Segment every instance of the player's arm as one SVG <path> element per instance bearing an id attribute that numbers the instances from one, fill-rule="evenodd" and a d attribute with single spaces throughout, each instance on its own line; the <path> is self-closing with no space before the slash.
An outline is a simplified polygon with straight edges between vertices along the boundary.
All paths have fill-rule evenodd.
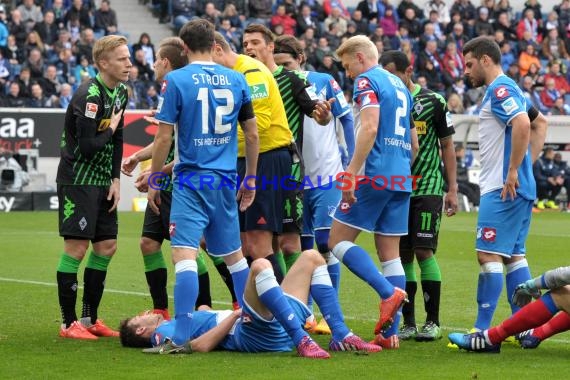
<path id="1" fill-rule="evenodd" d="M 83 102 L 82 104 L 78 105 L 74 111 L 76 116 L 76 127 L 79 150 L 83 157 L 89 160 L 93 158 L 112 138 L 118 126 L 118 122 L 114 123 L 110 123 L 109 127 L 98 134 L 98 126 L 96 120 L 95 121 L 97 111 L 90 111 L 90 107 L 97 107 L 96 103 Z M 112 120 L 117 116 L 113 113 Z"/>
<path id="2" fill-rule="evenodd" d="M 411 160 L 411 164 L 413 164 L 414 163 L 419 151 L 419 142 L 416 128 L 415 127 L 412 116 L 411 118 L 410 116 L 410 122 L 411 126 L 410 127 L 411 149 L 412 156 Z"/>
<path id="3" fill-rule="evenodd" d="M 163 168 L 172 143 L 172 136 L 174 125 L 162 122 L 160 121 L 157 133 L 155 137 L 152 155 L 151 173 L 159 173 Z M 149 206 L 156 215 L 161 214 L 158 207 L 160 204 L 160 198 L 158 195 L 158 190 L 149 186 L 147 198 Z"/>
<path id="4" fill-rule="evenodd" d="M 360 111 L 361 127 L 356 139 L 354 155 L 347 169 L 348 174 L 354 176 L 364 164 L 375 142 L 378 130 L 378 122 L 380 119 L 380 107 L 366 107 Z"/>
<path id="5" fill-rule="evenodd" d="M 259 140 L 256 121 L 251 101 L 243 104 L 238 117 L 241 127 L 244 133 L 245 141 L 246 167 L 246 172 L 242 185 L 238 191 L 237 198 L 240 203 L 240 210 L 245 211 L 253 202 L 255 195 L 255 178 L 257 170 L 257 165 L 259 150 Z"/>
<path id="6" fill-rule="evenodd" d="M 527 111 L 531 124 L 530 141 L 531 158 L 533 163 L 537 160 L 543 148 L 546 136 L 547 129 L 548 125 L 546 117 L 537 109 L 533 106 Z"/>
<path id="7" fill-rule="evenodd" d="M 294 91 L 293 92 L 295 101 L 306 115 L 316 120 L 320 125 L 328 125 L 328 124 L 332 118 L 331 105 L 334 100 L 332 99 L 325 101 L 320 101 L 307 80 L 300 77 L 295 72 L 290 72 L 290 75 Z"/>
<path id="8" fill-rule="evenodd" d="M 537 298 L 541 296 L 540 289 L 555 289 L 570 285 L 570 266 L 566 267 L 560 267 L 546 272 L 542 275 L 518 285 L 512 297 L 512 303 L 520 307 L 521 307 L 529 303 L 533 298 Z"/>
<path id="9" fill-rule="evenodd" d="M 240 318 L 241 310 L 242 309 L 235 311 L 229 316 L 223 320 L 215 327 L 211 329 L 199 337 L 190 341 L 190 346 L 193 352 L 209 352 L 215 349 L 229 333 L 238 319 Z"/>
<path id="10" fill-rule="evenodd" d="M 112 169 L 112 183 L 108 191 L 107 200 L 114 202 L 109 210 L 110 213 L 117 208 L 120 197 L 120 184 L 121 162 L 123 154 L 123 146 L 124 108 L 117 112 L 117 114 L 113 113 L 111 120 L 112 125 L 116 123 L 118 124 L 112 138 L 113 142 Z"/>
<path id="11" fill-rule="evenodd" d="M 153 142 L 136 152 L 122 161 L 121 168 L 121 172 L 128 176 L 132 176 L 132 172 L 140 162 L 145 161 L 151 158 L 152 156 Z"/>
<path id="12" fill-rule="evenodd" d="M 448 191 L 445 198 L 445 203 L 444 212 L 449 216 L 455 215 L 458 205 L 457 194 L 458 190 L 457 177 L 457 163 L 455 155 L 455 149 L 452 136 L 455 132 L 453 123 L 445 100 L 442 96 L 436 95 L 436 105 L 434 119 L 437 134 L 442 152 L 442 159 L 448 184 Z"/>
<path id="13" fill-rule="evenodd" d="M 340 121 L 343 128 L 344 138 L 346 143 L 348 154 L 348 162 L 350 162 L 354 154 L 355 147 L 354 128 L 354 119 L 352 114 L 353 113 L 349 111 L 338 119 Z"/>

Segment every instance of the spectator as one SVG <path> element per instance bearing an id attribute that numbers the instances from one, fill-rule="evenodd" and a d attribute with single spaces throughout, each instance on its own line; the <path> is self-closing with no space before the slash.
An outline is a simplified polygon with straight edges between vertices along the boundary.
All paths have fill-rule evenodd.
<path id="1" fill-rule="evenodd" d="M 0 4 L 0 48 L 5 48 L 7 44 L 7 39 L 10 33 L 10 32 L 7 25 L 6 24 L 6 15 L 5 10 L 5 6 Z"/>
<path id="2" fill-rule="evenodd" d="M 446 38 L 445 32 L 445 28 L 444 24 L 440 22 L 439 15 L 438 11 L 432 10 L 429 14 L 429 18 L 424 24 L 424 30 L 428 23 L 432 25 L 434 30 L 434 34 L 440 41 L 444 41 Z"/>
<path id="3" fill-rule="evenodd" d="M 90 11 L 88 7 L 84 5 L 82 0 L 72 0 L 72 5 L 66 13 L 65 18 L 65 22 L 68 26 L 72 20 L 77 20 L 81 29 L 86 28 L 92 28 L 93 26 L 91 20 L 91 15 Z"/>
<path id="4" fill-rule="evenodd" d="M 221 11 L 211 2 L 206 2 L 204 9 L 204 13 L 200 17 L 206 20 L 207 20 L 215 26 L 217 27 L 219 24 L 219 17 L 221 13 Z"/>
<path id="5" fill-rule="evenodd" d="M 438 38 L 435 34 L 435 27 L 432 23 L 428 22 L 424 25 L 424 30 L 420 37 L 419 46 L 420 50 L 425 49 L 427 41 L 435 41 L 438 51 L 444 47 L 445 37 L 442 39 Z"/>
<path id="6" fill-rule="evenodd" d="M 23 47 L 27 36 L 28 31 L 26 29 L 25 23 L 23 22 L 20 10 L 16 9 L 11 11 L 11 20 L 9 23 L 9 28 L 10 34 L 14 35 L 16 39 L 16 43 L 19 48 Z"/>
<path id="7" fill-rule="evenodd" d="M 27 103 L 27 107 L 34 108 L 51 108 L 53 105 L 53 99 L 49 98 L 44 95 L 43 90 L 41 86 L 38 82 L 34 82 L 31 86 L 31 95 Z"/>
<path id="8" fill-rule="evenodd" d="M 325 19 L 324 24 L 325 31 L 331 31 L 330 24 L 336 24 L 337 29 L 336 34 L 339 38 L 346 33 L 347 29 L 347 19 L 343 14 L 341 8 L 337 6 L 333 7 L 329 16 Z"/>
<path id="9" fill-rule="evenodd" d="M 522 82 L 520 86 L 523 93 L 528 103 L 533 105 L 542 112 L 543 110 L 546 112 L 540 101 L 539 96 L 536 92 L 534 88 L 534 81 L 532 77 L 527 75 L 522 78 Z"/>
<path id="10" fill-rule="evenodd" d="M 30 70 L 31 76 L 32 79 L 39 80 L 43 77 L 43 73 L 45 65 L 42 55 L 40 50 L 36 48 L 32 48 L 29 53 L 28 57 L 25 64 Z"/>
<path id="11" fill-rule="evenodd" d="M 25 22 L 30 22 L 32 28 L 37 23 L 43 21 L 43 15 L 42 11 L 40 7 L 34 4 L 34 0 L 23 0 L 21 6 L 20 4 L 17 8 L 21 14 L 22 18 Z"/>
<path id="12" fill-rule="evenodd" d="M 503 71 L 507 71 L 509 66 L 515 63 L 517 63 L 517 59 L 512 51 L 510 43 L 509 43 L 505 41 L 501 44 L 499 44 L 499 45 L 501 49 L 501 64 Z"/>
<path id="13" fill-rule="evenodd" d="M 117 18 L 115 10 L 110 8 L 110 2 L 107 0 L 102 0 L 99 8 L 94 13 L 94 32 L 99 36 L 103 36 L 118 33 L 118 25 Z"/>
<path id="14" fill-rule="evenodd" d="M 255 23 L 259 23 L 265 25 L 269 25 L 270 19 L 272 16 L 272 0 L 248 0 L 249 8 L 249 15 L 248 24 Z"/>
<path id="15" fill-rule="evenodd" d="M 437 50 L 437 42 L 438 41 L 434 40 L 427 41 L 424 49 L 420 52 L 418 62 L 418 68 L 420 71 L 425 69 L 428 62 L 430 62 L 437 73 L 441 73 L 442 63 L 441 58 Z"/>
<path id="16" fill-rule="evenodd" d="M 143 82 L 147 83 L 154 80 L 154 72 L 152 68 L 146 60 L 146 56 L 143 50 L 137 50 L 134 54 L 133 65 L 137 67 L 139 72 L 138 75 L 138 79 L 143 81 Z"/>
<path id="17" fill-rule="evenodd" d="M 18 75 L 22 64 L 26 61 L 26 56 L 24 50 L 20 48 L 16 45 L 16 40 L 14 35 L 9 35 L 7 39 L 7 43 L 6 47 L 2 50 L 3 54 L 9 61 L 12 68 L 14 75 Z"/>
<path id="18" fill-rule="evenodd" d="M 144 32 L 139 36 L 139 41 L 132 46 L 132 50 L 136 53 L 137 50 L 143 50 L 146 62 L 152 67 L 154 64 L 155 58 L 156 56 L 154 46 L 152 42 L 149 33 Z"/>
<path id="19" fill-rule="evenodd" d="M 475 7 L 470 0 L 455 0 L 452 6 L 450 11 L 451 13 L 458 12 L 462 21 L 466 23 L 467 35 L 472 36 L 476 17 L 477 17 L 477 12 Z"/>
<path id="20" fill-rule="evenodd" d="M 352 20 L 356 25 L 356 33 L 359 35 L 368 35 L 369 33 L 369 28 L 367 20 L 363 17 L 362 12 L 358 10 L 353 11 Z"/>
<path id="21" fill-rule="evenodd" d="M 240 37 L 243 33 L 245 16 L 241 17 L 235 5 L 231 3 L 227 3 L 220 17 L 220 23 L 222 19 L 229 19 L 231 26 L 231 32 L 234 33 Z M 238 46 L 242 44 L 240 43 Z"/>
<path id="22" fill-rule="evenodd" d="M 527 0 L 524 4 L 525 6 L 522 12 L 524 14 L 526 14 L 527 10 L 532 10 L 535 18 L 537 21 L 540 29 L 543 25 L 542 15 L 541 4 L 536 0 Z"/>
<path id="23" fill-rule="evenodd" d="M 129 94 L 129 105 L 130 109 L 143 109 L 142 104 L 142 100 L 144 97 L 146 86 L 147 84 L 139 79 L 139 70 L 137 66 L 133 65 L 130 69 L 129 74 L 129 78 L 125 84 L 131 91 Z"/>
<path id="24" fill-rule="evenodd" d="M 155 83 L 150 83 L 147 88 L 145 94 L 145 96 L 142 103 L 142 108 L 147 109 L 157 109 L 159 101 L 159 95 Z"/>
<path id="25" fill-rule="evenodd" d="M 9 60 L 3 56 L 3 53 L 1 49 L 0 52 L 0 94 L 4 94 L 5 93 L 6 85 L 12 78 L 12 69 Z"/>
<path id="26" fill-rule="evenodd" d="M 570 168 L 567 164 L 567 161 L 563 161 L 561 153 L 556 152 L 554 155 L 553 161 L 554 161 L 555 168 L 562 177 L 564 181 L 562 186 L 566 189 L 566 211 L 568 211 L 568 202 L 570 199 Z"/>
<path id="27" fill-rule="evenodd" d="M 92 57 L 92 53 L 93 47 L 95 43 L 95 36 L 93 30 L 90 28 L 85 28 L 82 32 L 81 30 L 80 38 L 75 44 L 73 50 L 77 58 L 84 56 L 88 59 L 90 64 L 94 63 L 93 62 Z"/>
<path id="28" fill-rule="evenodd" d="M 64 29 L 66 26 L 66 9 L 63 3 L 63 0 L 53 0 L 51 9 L 50 10 L 54 13 L 55 21 L 54 21 L 58 28 L 59 29 Z"/>
<path id="29" fill-rule="evenodd" d="M 462 22 L 458 22 L 454 24 L 452 28 L 452 32 L 448 35 L 446 42 L 446 44 L 450 42 L 454 42 L 456 44 L 457 48 L 458 51 L 462 51 L 463 47 L 464 44 L 469 40 L 468 36 L 464 34 L 464 26 Z"/>
<path id="30" fill-rule="evenodd" d="M 520 75 L 525 76 L 529 70 L 529 69 L 532 64 L 536 65 L 540 70 L 541 66 L 541 62 L 535 53 L 535 48 L 533 44 L 528 44 L 525 51 L 520 53 L 518 65 L 519 63 Z"/>
<path id="31" fill-rule="evenodd" d="M 548 31 L 548 33 L 541 43 L 541 55 L 546 59 L 550 61 L 557 59 L 566 60 L 570 60 L 570 56 L 566 48 L 565 43 L 563 39 L 559 37 L 558 29 L 553 28 Z"/>
<path id="32" fill-rule="evenodd" d="M 341 10 L 341 14 L 343 18 L 348 19 L 350 19 L 350 14 L 347 9 L 345 5 L 343 4 L 342 0 L 324 0 L 323 3 L 323 8 L 325 15 L 325 16 L 329 16 L 332 12 L 333 8 L 337 7 Z"/>
<path id="33" fill-rule="evenodd" d="M 323 35 L 327 40 L 328 41 L 328 45 L 332 51 L 336 50 L 340 45 L 343 34 L 340 32 L 338 24 L 334 23 L 331 23 L 326 31 Z"/>
<path id="34" fill-rule="evenodd" d="M 520 70 L 518 64 L 519 63 L 514 63 L 509 66 L 508 71 L 507 70 L 506 75 L 513 79 L 515 82 L 519 83 L 521 78 Z M 533 66 L 534 65 L 531 65 L 531 69 Z"/>
<path id="35" fill-rule="evenodd" d="M 54 43 L 53 48 L 56 54 L 60 54 L 62 50 L 68 49 L 72 49 L 73 48 L 73 44 L 71 40 L 71 35 L 69 31 L 65 29 L 59 30 L 57 42 Z"/>
<path id="36" fill-rule="evenodd" d="M 557 116 L 564 115 L 570 115 L 570 105 L 566 104 L 563 97 L 560 97 L 555 100 L 554 105 L 551 109 L 550 111 L 550 115 Z"/>
<path id="37" fill-rule="evenodd" d="M 197 16 L 197 0 L 172 0 L 171 4 L 172 8 L 173 23 L 174 27 L 177 31 L 185 24 L 189 21 Z"/>
<path id="38" fill-rule="evenodd" d="M 435 11 L 438 15 L 438 20 L 442 23 L 444 28 L 451 21 L 449 8 L 444 0 L 430 0 L 425 3 L 424 14 L 431 18 L 431 12 Z"/>
<path id="39" fill-rule="evenodd" d="M 535 178 L 537 189 L 537 203 L 536 207 L 541 210 L 546 208 L 559 209 L 555 202 L 555 199 L 564 183 L 564 179 L 553 162 L 554 154 L 554 150 L 548 146 L 533 166 L 533 173 Z"/>
<path id="40" fill-rule="evenodd" d="M 96 71 L 93 65 L 90 63 L 88 58 L 84 54 L 78 58 L 78 63 L 75 68 L 74 71 L 75 82 L 79 85 L 86 78 L 95 78 L 96 74 Z"/>
<path id="41" fill-rule="evenodd" d="M 537 20 L 533 9 L 527 9 L 524 13 L 524 17 L 520 20 L 517 26 L 517 36 L 519 40 L 523 39 L 523 38 L 527 39 L 529 37 L 524 37 L 524 32 L 530 32 L 530 39 L 539 43 L 542 41 L 542 36 L 539 32 L 539 24 Z"/>
<path id="42" fill-rule="evenodd" d="M 27 99 L 22 94 L 21 85 L 18 81 L 10 82 L 8 93 L 6 96 L 3 96 L 3 105 L 6 107 L 19 107 L 17 108 L 25 107 L 27 103 Z"/>
<path id="43" fill-rule="evenodd" d="M 564 27 L 559 23 L 559 19 L 558 15 L 556 11 L 553 10 L 548 13 L 547 19 L 544 24 L 544 30 L 548 31 L 552 29 L 556 29 L 560 31 L 564 31 Z"/>
<path id="44" fill-rule="evenodd" d="M 384 34 L 392 40 L 397 35 L 398 31 L 398 22 L 393 10 L 392 6 L 387 6 L 385 10 L 384 14 L 380 19 L 379 24 L 382 28 L 384 30 Z"/>
<path id="45" fill-rule="evenodd" d="M 566 25 L 566 27 L 570 26 L 570 0 L 561 0 L 560 4 L 554 6 L 553 10 L 558 14 L 559 20 L 560 25 Z"/>
<path id="46" fill-rule="evenodd" d="M 540 93 L 540 99 L 545 108 L 551 109 L 553 107 L 555 102 L 558 98 L 562 98 L 562 94 L 556 87 L 556 83 L 554 78 L 545 79 L 545 87 Z"/>
<path id="47" fill-rule="evenodd" d="M 458 114 L 460 115 L 465 113 L 465 111 L 462 98 L 456 93 L 452 93 L 448 96 L 447 101 L 447 103 L 448 109 L 451 114 Z"/>
<path id="48" fill-rule="evenodd" d="M 506 17 L 510 24 L 515 18 L 514 10 L 510 4 L 509 0 L 498 0 L 498 3 L 495 5 L 494 10 L 494 19 L 498 19 L 500 14 L 502 13 L 506 13 Z"/>
<path id="49" fill-rule="evenodd" d="M 409 37 L 414 40 L 414 41 L 418 39 L 421 33 L 421 25 L 413 8 L 409 6 L 405 11 L 404 17 L 400 20 L 399 26 L 405 26 L 409 33 Z"/>
<path id="50" fill-rule="evenodd" d="M 62 78 L 66 82 L 72 85 L 77 83 L 74 76 L 73 72 L 75 64 L 75 57 L 74 57 L 71 49 L 67 48 L 60 51 L 58 55 L 58 60 L 54 63 L 57 69 L 57 75 Z"/>
<path id="51" fill-rule="evenodd" d="M 397 13 L 400 19 L 402 19 L 406 17 L 407 10 L 409 9 L 413 9 L 415 17 L 419 19 L 424 19 L 424 14 L 422 10 L 412 1 L 414 0 L 402 0 L 398 7 L 397 8 Z"/>
<path id="52" fill-rule="evenodd" d="M 295 19 L 291 17 L 288 13 L 287 15 L 285 5 L 282 4 L 277 6 L 276 13 L 270 20 L 271 28 L 274 32 L 277 25 L 281 25 L 283 28 L 283 34 L 293 36 L 295 36 L 296 24 Z"/>
<path id="53" fill-rule="evenodd" d="M 362 17 L 370 23 L 375 24 L 379 19 L 379 0 L 361 0 L 357 5 L 356 10 L 361 11 Z"/>
<path id="54" fill-rule="evenodd" d="M 296 20 L 297 24 L 297 35 L 302 36 L 308 28 L 312 28 L 316 31 L 319 31 L 319 21 L 312 13 L 311 8 L 306 4 L 301 5 L 301 10 Z"/>
<path id="55" fill-rule="evenodd" d="M 40 51 L 43 58 L 47 57 L 46 56 L 46 49 L 43 42 L 40 37 L 38 33 L 34 31 L 33 31 L 28 34 L 25 42 L 23 48 L 25 52 L 26 56 L 29 56 L 30 52 L 32 49 L 36 49 Z"/>
<path id="56" fill-rule="evenodd" d="M 545 81 L 551 78 L 555 81 L 555 86 L 560 92 L 564 96 L 570 94 L 570 85 L 564 74 L 561 71 L 561 62 L 558 60 L 554 60 L 549 63 L 549 69 L 548 73 L 544 77 Z"/>
<path id="57" fill-rule="evenodd" d="M 55 21 L 55 16 L 53 11 L 46 11 L 44 15 L 43 21 L 36 24 L 33 31 L 36 31 L 41 39 L 44 43 L 50 50 L 58 37 L 58 27 Z"/>
<path id="58" fill-rule="evenodd" d="M 534 63 L 532 63 L 526 75 L 531 77 L 533 79 L 533 83 L 534 87 L 538 90 L 542 90 L 542 89 L 545 85 L 544 75 L 541 72 L 538 66 Z M 518 69 L 518 64 L 517 67 Z"/>
<path id="59" fill-rule="evenodd" d="M 24 98 L 29 98 L 31 94 L 31 85 L 33 82 L 31 78 L 31 71 L 29 67 L 23 66 L 19 75 L 15 80 L 19 85 L 19 95 Z"/>
<path id="60" fill-rule="evenodd" d="M 457 143 L 455 149 L 456 158 L 457 164 L 457 174 L 458 192 L 465 195 L 468 199 L 471 204 L 478 208 L 480 201 L 480 189 L 478 185 L 473 183 L 469 181 L 469 166 L 466 161 L 465 153 L 465 149 L 462 143 Z"/>
<path id="61" fill-rule="evenodd" d="M 49 64 L 46 68 L 44 76 L 41 82 L 39 82 L 42 87 L 44 95 L 49 98 L 56 97 L 58 96 L 61 90 L 61 86 L 63 83 L 63 79 L 57 75 L 57 67 L 53 64 Z"/>
<path id="62" fill-rule="evenodd" d="M 489 35 L 493 35 L 493 27 L 489 21 L 489 9 L 486 7 L 480 7 L 478 13 L 478 17 L 474 25 L 475 36 Z"/>
<path id="63" fill-rule="evenodd" d="M 410 40 L 401 40 L 400 43 L 400 49 L 408 58 L 412 67 L 415 67 L 415 64 L 416 58 L 412 50 L 412 44 Z"/>
<path id="64" fill-rule="evenodd" d="M 63 83 L 61 87 L 61 91 L 60 94 L 58 101 L 59 108 L 66 109 L 67 109 L 68 106 L 71 100 L 73 93 L 71 85 L 67 83 Z"/>
<path id="65" fill-rule="evenodd" d="M 313 64 L 313 66 L 317 67 L 323 64 L 324 57 L 327 55 L 331 55 L 333 52 L 328 43 L 328 40 L 324 37 L 320 37 L 318 40 L 318 44 L 315 51 L 315 61 Z"/>
<path id="66" fill-rule="evenodd" d="M 511 21 L 509 20 L 507 12 L 502 12 L 498 14 L 498 15 L 493 25 L 495 31 L 501 31 L 504 33 L 504 37 L 510 42 L 514 42 L 518 40 L 515 28 L 511 25 Z"/>

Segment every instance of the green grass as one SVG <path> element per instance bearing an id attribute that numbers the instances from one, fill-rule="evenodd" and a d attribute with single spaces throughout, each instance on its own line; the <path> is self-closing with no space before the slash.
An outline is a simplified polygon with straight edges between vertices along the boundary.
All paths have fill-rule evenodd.
<path id="1" fill-rule="evenodd" d="M 184 356 L 145 356 L 137 349 L 124 349 L 115 339 L 100 339 L 94 343 L 59 339 L 57 335 L 60 319 L 55 282 L 55 272 L 63 244 L 57 233 L 56 213 L 13 213 L 0 215 L 0 373 L 3 378 L 115 378 L 241 378 L 256 379 L 279 378 L 312 379 L 363 378 L 410 379 L 425 378 L 448 379 L 535 378 L 542 375 L 560 376 L 567 372 L 570 353 L 570 333 L 561 334 L 542 344 L 537 350 L 527 351 L 505 344 L 500 355 L 471 354 L 446 348 L 447 339 L 432 343 L 403 342 L 399 351 L 386 351 L 370 356 L 351 353 L 334 353 L 331 361 L 313 361 L 295 357 L 294 353 L 272 354 L 249 354 L 222 352 Z M 470 328 L 476 316 L 475 296 L 478 268 L 474 251 L 475 214 L 462 214 L 443 220 L 438 257 L 444 278 L 441 311 L 441 321 L 446 333 Z M 151 301 L 148 295 L 138 243 L 143 214 L 121 213 L 119 247 L 108 274 L 105 293 L 99 313 L 110 326 L 117 326 L 120 319 L 151 307 Z M 542 213 L 534 216 L 527 248 L 533 275 L 560 265 L 568 265 L 567 251 L 570 246 L 570 215 L 561 213 Z M 371 289 L 343 268 L 340 298 L 349 327 L 365 338 L 371 338 L 377 314 L 377 298 Z M 216 271 L 211 272 L 212 294 L 218 308 L 228 308 L 230 299 Z M 503 296 L 493 321 L 498 322 L 509 315 L 508 303 Z M 363 235 L 359 242 L 372 252 L 371 235 Z M 425 317 L 419 293 L 420 304 L 416 303 L 418 321 Z M 321 344 L 327 345 L 328 337 L 316 337 Z M 169 275 L 169 294 L 175 276 Z"/>

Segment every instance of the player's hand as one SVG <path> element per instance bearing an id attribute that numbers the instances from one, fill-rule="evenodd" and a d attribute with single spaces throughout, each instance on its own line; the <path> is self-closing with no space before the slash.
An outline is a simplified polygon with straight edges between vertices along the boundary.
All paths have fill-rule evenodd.
<path id="1" fill-rule="evenodd" d="M 325 121 L 330 120 L 331 114 L 332 104 L 337 100 L 334 98 L 327 100 L 322 100 L 318 101 L 312 113 L 312 117 L 320 123 L 322 123 Z"/>
<path id="2" fill-rule="evenodd" d="M 120 196 L 120 184 L 119 179 L 114 179 L 109 189 L 108 195 L 107 198 L 108 201 L 113 201 L 113 206 L 109 209 L 109 213 L 113 212 L 116 209 L 119 202 Z"/>
<path id="3" fill-rule="evenodd" d="M 518 285 L 515 290 L 512 297 L 512 303 L 520 307 L 522 307 L 531 302 L 532 298 L 536 299 L 541 296 L 541 292 L 536 286 L 534 279 L 530 279 L 523 283 Z"/>
<path id="4" fill-rule="evenodd" d="M 148 188 L 148 192 L 147 196 L 148 204 L 151 209 L 156 215 L 160 215 L 160 212 L 159 207 L 161 203 L 160 196 L 160 190 L 156 189 L 151 186 L 151 187 Z"/>
<path id="5" fill-rule="evenodd" d="M 236 199 L 240 202 L 240 211 L 243 212 L 252 204 L 255 197 L 256 190 L 255 189 L 256 185 L 254 176 L 246 176 L 247 180 L 243 181 L 238 191 Z"/>
<path id="6" fill-rule="evenodd" d="M 342 201 L 350 206 L 355 203 L 356 203 L 357 199 L 355 195 L 356 182 L 354 173 L 350 169 L 350 164 L 349 167 L 344 174 L 343 177 L 347 186 L 344 186 L 342 192 Z"/>
<path id="7" fill-rule="evenodd" d="M 458 202 L 457 191 L 455 190 L 449 189 L 445 196 L 445 203 L 444 207 L 445 213 L 449 218 L 457 213 L 458 206 Z"/>
<path id="8" fill-rule="evenodd" d="M 158 125 L 159 125 L 159 121 L 153 116 L 155 115 L 151 115 L 149 116 L 143 116 L 144 120 L 151 124 Z"/>
<path id="9" fill-rule="evenodd" d="M 504 201 L 509 199 L 514 200 L 516 197 L 516 190 L 520 185 L 518 179 L 518 173 L 516 169 L 509 169 L 505 183 L 501 192 L 501 199 Z"/>
<path id="10" fill-rule="evenodd" d="M 136 188 L 139 192 L 143 192 L 143 193 L 148 191 L 148 183 L 151 172 L 150 170 L 146 170 L 142 172 L 141 172 L 137 178 L 134 184 Z"/>
<path id="11" fill-rule="evenodd" d="M 123 117 L 124 109 L 120 109 L 118 112 L 114 106 L 113 107 L 113 111 L 110 119 L 110 123 L 109 127 L 112 128 L 114 134 L 122 118 Z"/>
<path id="12" fill-rule="evenodd" d="M 134 154 L 122 160 L 121 168 L 121 172 L 126 175 L 130 177 L 132 177 L 132 172 L 136 167 L 138 165 L 139 161 Z"/>

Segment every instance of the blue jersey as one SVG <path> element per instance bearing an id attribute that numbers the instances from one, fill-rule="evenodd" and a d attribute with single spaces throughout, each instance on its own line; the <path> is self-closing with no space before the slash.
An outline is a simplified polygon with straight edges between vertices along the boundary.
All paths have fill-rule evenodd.
<path id="1" fill-rule="evenodd" d="M 411 160 L 412 156 L 410 128 L 411 122 L 411 112 L 413 101 L 410 92 L 399 78 L 378 66 L 374 67 L 356 77 L 354 85 L 354 99 L 357 113 L 372 106 L 380 109 L 380 115 L 378 132 L 373 147 L 366 160 L 363 170 L 365 175 L 370 179 L 380 175 L 384 178 L 376 179 L 377 184 L 384 185 L 388 180 L 388 190 L 412 192 L 412 181 L 407 177 L 411 175 Z M 399 186 L 391 188 L 390 184 L 395 183 L 395 177 L 398 183 L 401 178 L 405 178 L 403 189 Z"/>
<path id="2" fill-rule="evenodd" d="M 228 312 L 200 311 L 195 311 L 192 315 L 192 320 L 186 333 L 186 339 L 191 340 L 197 338 L 216 326 L 224 317 L 228 315 Z M 151 342 L 154 347 L 165 343 L 166 338 L 172 340 L 176 325 L 176 320 L 166 321 L 159 325 L 151 336 Z"/>
<path id="3" fill-rule="evenodd" d="M 479 179 L 481 190 L 481 195 L 502 188 L 507 176 L 510 159 L 511 149 L 512 128 L 511 121 L 520 114 L 526 113 L 531 105 L 527 103 L 525 96 L 513 80 L 505 75 L 499 75 L 487 88 L 479 113 L 480 118 L 479 127 L 479 146 L 481 161 L 481 171 Z M 516 190 L 519 195 L 526 199 L 532 200 L 536 199 L 536 186 L 533 172 L 529 146 L 522 162 L 518 170 L 518 180 L 520 185 Z"/>
<path id="4" fill-rule="evenodd" d="M 163 83 L 156 118 L 160 122 L 176 125 L 176 158 L 175 175 L 185 170 L 222 172 L 222 174 L 235 173 L 237 154 L 237 123 L 240 109 L 251 101 L 248 87 L 242 74 L 211 62 L 194 62 L 184 67 L 168 73 Z"/>
<path id="5" fill-rule="evenodd" d="M 334 78 L 330 74 L 311 71 L 307 71 L 307 79 L 313 90 L 320 100 L 327 100 L 333 98 L 337 99 L 332 105 L 331 113 L 337 118 L 341 117 L 350 112 L 350 107 L 345 98 L 342 90 Z"/>

